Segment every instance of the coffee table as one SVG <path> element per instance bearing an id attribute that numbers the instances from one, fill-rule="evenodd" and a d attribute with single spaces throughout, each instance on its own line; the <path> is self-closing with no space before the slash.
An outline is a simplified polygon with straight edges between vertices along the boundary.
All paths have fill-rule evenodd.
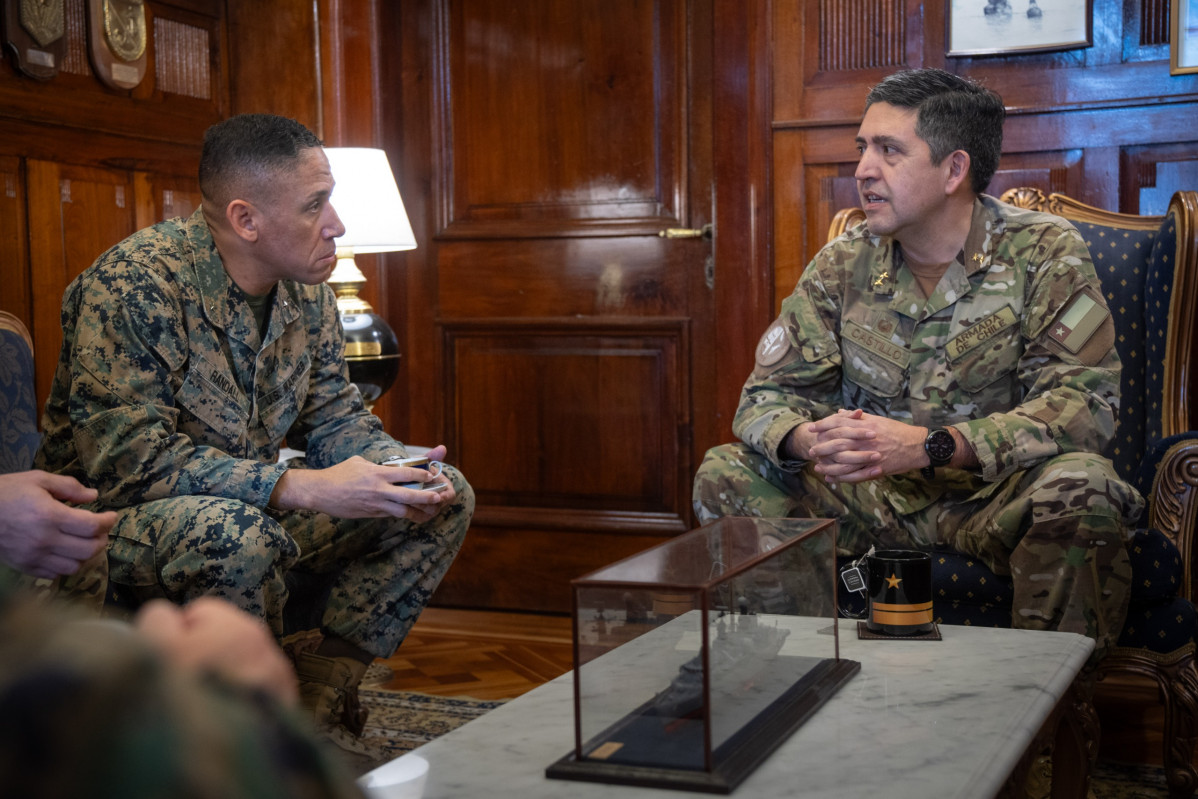
<path id="1" fill-rule="evenodd" d="M 942 641 L 858 640 L 852 622 L 840 622 L 841 657 L 859 661 L 862 670 L 777 749 L 733 794 L 748 797 L 859 797 L 971 799 L 1008 795 L 1013 774 L 1017 782 L 1027 770 L 1034 741 L 1037 748 L 1060 716 L 1078 708 L 1070 689 L 1094 647 L 1092 640 L 1076 634 L 942 625 Z M 573 673 L 566 674 L 415 751 L 431 763 L 424 799 L 512 796 L 524 799 L 681 797 L 687 794 L 674 790 L 555 780 L 545 777 L 544 770 L 573 747 Z M 1058 774 L 1079 763 L 1078 752 L 1059 752 Z M 1074 774 L 1065 785 L 1054 785 L 1054 797 L 1070 789 L 1084 790 L 1084 779 Z M 1078 750 L 1097 741 L 1073 734 Z"/>

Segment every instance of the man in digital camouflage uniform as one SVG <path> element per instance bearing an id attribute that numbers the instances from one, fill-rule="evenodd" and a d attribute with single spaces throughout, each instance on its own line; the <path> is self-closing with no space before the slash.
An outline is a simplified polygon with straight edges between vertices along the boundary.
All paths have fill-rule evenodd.
<path id="1" fill-rule="evenodd" d="M 860 158 L 855 175 L 866 220 L 821 249 L 757 347 L 755 370 L 745 384 L 732 428 L 742 442 L 709 450 L 695 480 L 694 505 L 701 522 L 732 515 L 830 517 L 839 519 L 842 554 L 862 554 L 872 545 L 929 550 L 943 546 L 978 558 L 998 574 L 1012 576 L 1014 597 L 1012 627 L 1074 631 L 1096 639 L 1098 655 L 1115 642 L 1126 612 L 1130 573 L 1125 541 L 1144 501 L 1099 454 L 1112 436 L 1120 366 L 1114 347 L 1114 330 L 1086 246 L 1071 224 L 1054 216 L 1020 210 L 982 194 L 998 165 L 1005 112 L 999 95 L 939 69 L 896 72 L 870 91 L 857 139 Z"/>
<path id="2" fill-rule="evenodd" d="M 267 115 L 242 115 L 211 127 L 205 136 L 199 172 L 202 205 L 190 218 L 169 220 L 135 234 L 108 251 L 68 287 L 63 304 L 64 343 L 43 422 L 45 437 L 36 466 L 75 477 L 100 491 L 95 507 L 119 511 L 108 546 L 110 582 L 140 601 L 160 595 L 180 604 L 203 594 L 224 597 L 264 619 L 294 656 L 304 704 L 326 736 L 367 764 L 379 752 L 359 737 L 364 717 L 357 708 L 356 689 L 370 661 L 394 653 L 458 551 L 474 509 L 473 491 L 451 466 L 434 482 L 451 484 L 443 490 L 413 490 L 393 483 L 431 479 L 426 470 L 378 465 L 406 448 L 385 433 L 347 377 L 342 329 L 328 279 L 343 226 L 330 200 L 335 184 L 318 138 L 295 121 Z M 306 452 L 306 462 L 277 462 L 283 443 Z M 446 449 L 437 446 L 428 456 L 440 461 Z"/>

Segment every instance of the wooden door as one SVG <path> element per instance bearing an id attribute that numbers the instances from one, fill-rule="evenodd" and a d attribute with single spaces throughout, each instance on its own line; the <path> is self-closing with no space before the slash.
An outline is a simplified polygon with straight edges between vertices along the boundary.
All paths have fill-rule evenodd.
<path id="1" fill-rule="evenodd" d="M 403 340 L 403 373 L 398 384 L 410 423 L 393 432 L 406 440 L 428 444 L 444 441 L 474 488 L 479 504 L 464 548 L 436 595 L 439 604 L 558 611 L 570 608 L 569 580 L 691 528 L 690 485 L 698 459 L 718 437 L 712 242 L 709 238 L 663 238 L 658 233 L 669 228 L 701 229 L 713 221 L 711 71 L 713 20 L 711 0 L 417 0 L 387 11 L 402 43 L 386 116 L 402 190 L 417 233 L 419 248 L 400 257 L 404 294 L 388 311 Z"/>

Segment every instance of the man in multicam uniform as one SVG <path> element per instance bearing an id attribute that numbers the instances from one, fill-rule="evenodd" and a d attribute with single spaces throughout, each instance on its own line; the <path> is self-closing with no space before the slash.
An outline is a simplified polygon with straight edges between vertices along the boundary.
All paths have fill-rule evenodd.
<path id="1" fill-rule="evenodd" d="M 1005 108 L 999 95 L 939 69 L 896 72 L 870 91 L 857 139 L 860 160 L 855 175 L 866 220 L 819 251 L 760 342 L 732 427 L 742 442 L 709 450 L 694 483 L 694 505 L 701 522 L 729 515 L 832 517 L 839 519 L 842 554 L 863 554 L 871 545 L 929 550 L 942 547 L 977 557 L 997 573 L 1013 578 L 1013 627 L 1075 631 L 1096 639 L 1098 656 L 1117 639 L 1126 610 L 1130 575 L 1126 532 L 1142 511 L 1143 500 L 1099 453 L 1112 436 L 1120 370 L 1112 323 L 1085 244 L 1071 224 L 1053 216 L 1019 210 L 982 194 L 998 166 Z"/>
<path id="2" fill-rule="evenodd" d="M 384 432 L 348 378 L 341 325 L 328 279 L 343 226 L 330 201 L 335 183 L 318 138 L 293 120 L 267 115 L 243 115 L 212 126 L 205 135 L 199 174 L 202 205 L 189 219 L 172 219 L 136 233 L 107 252 L 68 287 L 63 304 L 64 343 L 43 421 L 45 436 L 35 466 L 75 477 L 100 491 L 96 507 L 120 512 L 108 542 L 109 580 L 138 601 L 160 596 L 181 604 L 202 594 L 222 597 L 263 618 L 295 658 L 303 702 L 322 732 L 364 765 L 380 753 L 360 737 L 364 717 L 357 708 L 356 689 L 370 661 L 394 653 L 458 551 L 473 511 L 474 494 L 459 472 L 447 465 L 438 481 L 444 490 L 413 490 L 394 483 L 431 479 L 427 470 L 378 464 L 407 450 Z M 306 461 L 277 462 L 283 443 L 306 452 Z M 445 458 L 444 446 L 429 452 L 432 461 Z"/>

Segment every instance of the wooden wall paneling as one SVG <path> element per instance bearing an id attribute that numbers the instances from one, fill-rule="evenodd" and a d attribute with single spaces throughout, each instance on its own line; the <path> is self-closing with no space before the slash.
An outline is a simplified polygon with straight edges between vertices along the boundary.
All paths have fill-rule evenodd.
<path id="1" fill-rule="evenodd" d="M 100 254 L 135 230 L 135 198 L 132 178 L 129 172 L 30 160 L 27 165 L 30 242 L 30 259 L 32 270 L 32 336 L 34 341 L 38 406 L 42 408 L 48 395 L 62 340 L 60 316 L 63 293 L 70 281 L 94 262 Z"/>
<path id="2" fill-rule="evenodd" d="M 320 33 L 315 3 L 290 0 L 257 0 L 253 2 L 225 0 L 224 8 L 229 44 L 229 67 L 232 78 L 229 82 L 230 115 L 245 113 L 275 113 L 293 118 L 310 128 L 320 136 L 324 135 L 320 72 Z"/>
<path id="3" fill-rule="evenodd" d="M 161 5 L 155 8 L 151 19 L 152 77 L 146 84 L 153 87 L 153 97 L 170 100 L 177 103 L 192 101 L 198 104 L 213 104 L 221 117 L 228 109 L 227 55 L 223 35 L 223 12 L 216 0 L 184 7 Z"/>
<path id="4" fill-rule="evenodd" d="M 1187 141 L 1123 147 L 1120 152 L 1120 209 L 1127 213 L 1147 215 L 1165 215 L 1172 195 L 1178 190 L 1198 188 L 1198 138 Z"/>
<path id="5" fill-rule="evenodd" d="M 1107 160 L 1095 152 L 1108 148 L 1090 148 L 1084 151 L 1080 149 L 1010 153 L 1003 153 L 999 166 L 986 192 L 993 196 L 999 196 L 1008 189 L 1023 186 L 1037 187 L 1047 192 L 1056 192 L 1077 196 L 1084 191 L 1086 176 L 1085 168 L 1092 159 Z"/>
<path id="6" fill-rule="evenodd" d="M 201 197 L 198 186 L 198 178 L 162 175 L 142 172 L 135 172 L 133 176 L 135 201 L 135 229 L 141 229 L 174 217 L 188 218 L 200 205 Z"/>
<path id="7" fill-rule="evenodd" d="M 378 0 L 320 0 L 317 4 L 319 67 L 322 137 L 327 146 L 387 147 L 383 131 L 382 107 L 389 102 L 398 102 L 398 97 L 381 89 L 382 53 L 390 50 L 391 37 L 383 28 L 385 20 Z M 402 255 L 398 254 L 356 256 L 355 261 L 367 281 L 360 294 L 392 327 L 398 337 L 402 361 L 408 349 L 405 329 L 398 311 L 403 305 L 392 296 L 403 297 Z M 402 408 L 406 406 L 405 381 L 401 379 L 373 408 L 388 431 L 399 439 L 412 441 L 402 419 Z M 399 167 L 398 153 L 393 147 L 387 154 L 393 171 Z"/>
<path id="8" fill-rule="evenodd" d="M 320 59 L 320 81 L 324 130 L 322 136 L 330 146 L 378 146 L 381 138 L 381 118 L 378 107 L 385 100 L 380 96 L 379 77 L 379 60 L 387 42 L 380 34 L 380 19 L 377 0 L 319 0 L 318 8 Z"/>
<path id="9" fill-rule="evenodd" d="M 698 387 L 716 398 L 712 415 L 695 414 L 696 460 L 712 445 L 732 441 L 731 421 L 738 404 L 741 385 L 752 369 L 756 342 L 773 314 L 774 204 L 770 122 L 774 99 L 770 75 L 773 42 L 780 37 L 767 3 L 715 0 L 713 16 L 718 27 L 713 34 L 712 74 L 713 160 L 716 207 L 714 250 L 715 362 L 709 369 L 714 388 Z"/>
<path id="10" fill-rule="evenodd" d="M 415 386 L 410 374 L 436 373 L 439 353 L 435 323 L 437 284 L 431 189 L 433 178 L 432 95 L 436 88 L 432 59 L 436 13 L 431 0 L 410 0 L 404 3 L 382 3 L 379 8 L 378 37 L 380 43 L 379 77 L 381 142 L 392 160 L 397 181 L 417 242 L 417 249 L 386 256 L 393 272 L 386 280 L 389 319 L 401 343 L 401 360 L 395 387 L 381 398 L 392 417 L 393 434 L 405 442 L 440 443 L 444 436 L 443 420 L 448 410 L 439 385 L 432 388 L 437 394 L 421 393 L 431 390 L 427 382 Z M 449 461 L 456 462 L 456 453 L 450 452 Z"/>
<path id="11" fill-rule="evenodd" d="M 1169 26 L 1170 0 L 1124 0 L 1122 58 L 1123 62 L 1169 60 Z"/>
<path id="12" fill-rule="evenodd" d="M 27 238 L 25 175 L 20 159 L 9 156 L 0 156 L 0 309 L 15 314 L 28 328 L 32 328 L 32 299 L 28 259 Z"/>
<path id="13" fill-rule="evenodd" d="M 840 124 L 859 119 L 867 89 L 887 74 L 901 68 L 933 65 L 924 62 L 922 32 L 926 29 L 925 16 L 934 13 L 918 0 L 779 0 L 771 4 L 775 34 L 772 56 L 773 123 Z"/>
<path id="14" fill-rule="evenodd" d="M 18 73 L 6 59 L 0 67 L 0 123 L 18 123 L 44 128 L 56 127 L 71 131 L 86 153 L 86 137 L 80 134 L 115 134 L 134 139 L 167 142 L 192 141 L 208 125 L 220 119 L 227 105 L 221 61 L 224 43 L 221 35 L 220 12 L 217 2 L 194 4 L 195 10 L 182 9 L 160 2 L 148 2 L 148 49 L 153 57 L 142 84 L 132 90 L 116 90 L 103 85 L 92 73 L 87 57 L 87 34 L 85 0 L 66 0 L 66 54 L 61 71 L 49 80 L 35 80 Z M 197 31 L 210 49 L 201 52 L 194 43 L 197 37 L 181 36 L 193 45 L 175 48 L 159 41 L 164 26 L 176 32 Z M 168 77 L 174 75 L 190 75 L 193 83 L 171 84 Z M 159 72 L 176 92 L 164 91 L 156 85 Z M 207 86 L 206 96 L 194 96 L 201 79 Z"/>
<path id="15" fill-rule="evenodd" d="M 1004 137 L 1004 161 L 1009 154 L 1050 150 L 1081 149 L 1087 152 L 1083 165 L 1084 173 L 1076 198 L 1094 206 L 1131 213 L 1136 211 L 1122 205 L 1125 199 L 1122 188 L 1125 179 L 1120 175 L 1119 148 L 1147 148 L 1178 145 L 1182 158 L 1194 139 L 1192 120 L 1198 112 L 1198 102 L 1192 101 L 1162 104 L 1158 103 L 1135 108 L 1119 107 L 1100 107 L 1071 110 L 1067 112 L 1015 113 L 1008 116 Z M 1179 184 L 1174 190 L 1187 187 Z"/>

